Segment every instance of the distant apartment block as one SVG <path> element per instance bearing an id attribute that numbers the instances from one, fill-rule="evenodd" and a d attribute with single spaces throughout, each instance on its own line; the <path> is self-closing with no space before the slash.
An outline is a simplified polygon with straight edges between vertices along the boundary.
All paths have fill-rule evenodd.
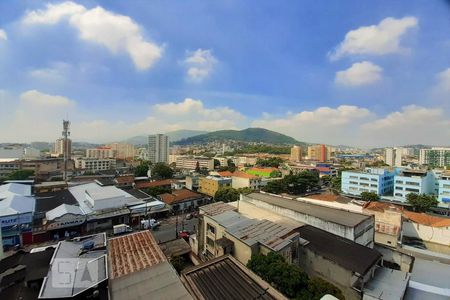
<path id="1" fill-rule="evenodd" d="M 135 145 L 124 143 L 111 143 L 104 146 L 110 148 L 115 152 L 115 155 L 116 159 L 133 159 L 136 155 L 136 150 L 134 146 Z"/>
<path id="2" fill-rule="evenodd" d="M 115 158 L 115 152 L 112 148 L 106 147 L 97 147 L 99 148 L 90 149 L 86 149 L 86 157 L 89 158 L 95 158 L 99 159 L 110 158 Z"/>
<path id="3" fill-rule="evenodd" d="M 386 148 L 385 150 L 385 154 L 384 159 L 386 164 L 390 166 L 394 166 L 401 167 L 402 165 L 403 149 L 401 148 Z"/>
<path id="4" fill-rule="evenodd" d="M 116 165 L 116 161 L 115 159 L 105 158 L 100 159 L 94 158 L 87 158 L 81 157 L 83 158 L 75 158 L 75 165 L 76 169 L 85 170 L 94 172 L 115 169 Z"/>
<path id="5" fill-rule="evenodd" d="M 291 149 L 290 157 L 290 161 L 295 162 L 300 162 L 302 159 L 302 148 L 300 146 L 294 145 Z"/>
<path id="6" fill-rule="evenodd" d="M 69 160 L 72 152 L 72 143 L 71 139 L 67 139 L 67 144 L 65 144 L 65 142 L 64 138 L 60 138 L 56 140 L 54 145 L 53 154 L 55 156 L 64 156 L 64 153 L 67 153 Z"/>
<path id="7" fill-rule="evenodd" d="M 419 163 L 422 165 L 427 165 L 431 167 L 443 167 L 450 166 L 450 148 L 444 148 L 434 147 L 430 149 L 421 149 L 419 153 Z"/>
<path id="8" fill-rule="evenodd" d="M 308 146 L 308 159 L 320 162 L 325 162 L 329 160 L 331 156 L 331 147 L 326 147 L 328 146 L 322 144 L 320 145 Z"/>
<path id="9" fill-rule="evenodd" d="M 198 167 L 197 166 L 201 169 L 213 170 L 214 168 L 214 159 L 206 157 L 181 156 L 176 157 L 176 167 L 180 169 L 189 170 L 194 170 Z"/>
<path id="10" fill-rule="evenodd" d="M 395 171 L 391 171 L 387 169 L 379 168 L 367 168 L 363 171 L 346 171 L 342 172 L 341 178 L 341 190 L 346 194 L 355 195 L 359 195 L 363 192 L 373 192 L 379 195 L 385 195 L 392 194 L 394 187 L 394 179 Z"/>
<path id="11" fill-rule="evenodd" d="M 160 163 L 158 162 L 168 163 L 169 159 L 169 137 L 163 134 L 156 134 L 154 135 L 149 135 L 148 138 L 148 159 L 153 163 Z"/>

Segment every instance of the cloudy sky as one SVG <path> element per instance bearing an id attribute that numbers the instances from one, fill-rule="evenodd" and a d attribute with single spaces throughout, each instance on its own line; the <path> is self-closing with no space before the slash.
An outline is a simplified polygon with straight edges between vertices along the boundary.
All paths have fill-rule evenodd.
<path id="1" fill-rule="evenodd" d="M 290 135 L 302 141 L 352 145 L 364 147 L 423 143 L 441 145 L 450 145 L 450 1 L 281 1 L 169 1 L 101 1 L 53 2 L 2 0 L 0 4 L 0 136 L 0 142 L 52 141 L 60 135 L 62 118 L 69 118 L 72 123 L 72 139 L 77 140 L 103 142 L 123 139 L 131 136 L 182 129 L 212 130 L 263 127 Z"/>

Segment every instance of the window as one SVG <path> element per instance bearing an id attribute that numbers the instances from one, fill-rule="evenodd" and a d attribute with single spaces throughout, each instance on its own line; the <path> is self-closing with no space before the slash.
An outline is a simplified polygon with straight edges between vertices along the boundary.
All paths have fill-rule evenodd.
<path id="1" fill-rule="evenodd" d="M 403 190 L 403 187 L 396 186 L 395 189 L 398 190 Z"/>
<path id="2" fill-rule="evenodd" d="M 397 184 L 403 184 L 403 181 L 397 180 L 394 182 Z"/>
<path id="3" fill-rule="evenodd" d="M 405 191 L 413 192 L 418 193 L 421 191 L 419 189 L 409 188 L 405 188 Z"/>
<path id="4" fill-rule="evenodd" d="M 215 234 L 215 227 L 211 225 L 208 223 L 207 226 L 207 231 L 213 234 Z"/>
<path id="5" fill-rule="evenodd" d="M 395 193 L 395 196 L 403 197 L 404 196 L 400 193 Z"/>
<path id="6" fill-rule="evenodd" d="M 406 182 L 407 185 L 418 186 L 420 186 L 420 183 L 416 182 Z"/>

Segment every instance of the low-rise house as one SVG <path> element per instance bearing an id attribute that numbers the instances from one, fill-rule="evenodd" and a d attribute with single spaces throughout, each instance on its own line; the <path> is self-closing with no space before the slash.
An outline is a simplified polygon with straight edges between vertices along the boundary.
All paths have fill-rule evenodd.
<path id="1" fill-rule="evenodd" d="M 186 189 L 180 189 L 178 190 L 174 190 L 170 193 L 162 194 L 158 196 L 161 200 L 168 205 L 169 209 L 176 211 L 191 211 L 203 205 L 207 204 L 211 202 L 211 197 Z"/>
<path id="2" fill-rule="evenodd" d="M 115 177 L 113 181 L 114 181 L 115 186 L 120 187 L 132 187 L 134 183 L 134 175 L 123 175 Z"/>
<path id="3" fill-rule="evenodd" d="M 108 258 L 110 262 L 109 275 L 109 288 L 111 300 L 158 299 L 192 299 L 180 280 L 175 270 L 168 261 L 159 247 L 157 243 L 149 231 L 141 231 L 108 240 Z"/>
<path id="4" fill-rule="evenodd" d="M 402 225 L 402 220 L 403 208 L 391 204 L 380 202 L 369 202 L 363 206 L 363 212 L 367 214 L 374 215 L 375 219 L 375 242 L 389 247 L 396 248 L 398 243 L 401 239 Z"/>
<path id="5" fill-rule="evenodd" d="M 199 300 L 232 299 L 259 299 L 270 300 L 274 299 L 281 300 L 288 300 L 283 295 L 231 256 L 227 255 L 209 261 L 188 269 L 182 272 L 181 280 L 194 299 Z"/>
<path id="6" fill-rule="evenodd" d="M 249 188 L 254 190 L 258 190 L 264 185 L 260 177 L 246 173 L 238 171 L 237 171 L 231 174 L 232 181 L 232 187 L 236 189 L 243 188 Z"/>
<path id="7" fill-rule="evenodd" d="M 232 183 L 232 179 L 228 177 L 220 177 L 209 176 L 205 177 L 199 178 L 199 192 L 214 197 L 217 191 L 222 188 L 231 187 Z"/>
<path id="8" fill-rule="evenodd" d="M 253 204 L 258 207 L 264 208 L 302 223 L 311 225 L 329 232 L 343 237 L 362 245 L 369 247 L 373 247 L 374 242 L 375 224 L 374 217 L 350 211 L 315 204 L 304 201 L 293 199 L 271 194 L 259 192 L 261 193 L 253 193 L 246 195 L 241 195 L 241 201 L 245 201 Z"/>
<path id="9" fill-rule="evenodd" d="M 135 187 L 135 188 L 139 189 L 152 188 L 158 187 L 159 188 L 166 189 L 170 190 L 174 181 L 173 179 L 162 179 L 164 180 L 146 181 L 142 181 L 136 182 Z"/>
<path id="10" fill-rule="evenodd" d="M 187 189 L 191 190 L 196 191 L 199 189 L 199 179 L 203 176 L 192 174 L 194 175 L 190 175 L 186 176 L 185 180 L 186 180 L 185 184 Z"/>

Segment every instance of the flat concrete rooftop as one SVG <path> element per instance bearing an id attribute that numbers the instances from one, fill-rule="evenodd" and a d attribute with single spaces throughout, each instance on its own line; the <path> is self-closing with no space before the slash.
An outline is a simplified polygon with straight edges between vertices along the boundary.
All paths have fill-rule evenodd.
<path id="1" fill-rule="evenodd" d="M 292 210 L 296 212 L 316 217 L 323 220 L 350 227 L 354 227 L 373 216 L 366 215 L 339 209 L 337 209 L 315 204 L 303 202 L 299 200 L 283 198 L 284 197 L 263 193 L 252 193 L 248 195 L 243 195 L 244 200 L 248 198 L 264 202 L 278 207 Z"/>

